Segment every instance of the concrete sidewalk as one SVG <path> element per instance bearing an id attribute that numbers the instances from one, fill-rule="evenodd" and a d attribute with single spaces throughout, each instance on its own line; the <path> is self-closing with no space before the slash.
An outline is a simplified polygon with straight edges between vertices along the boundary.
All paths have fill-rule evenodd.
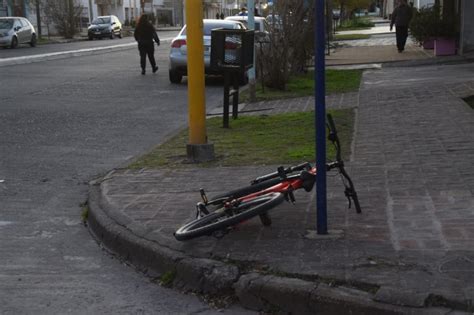
<path id="1" fill-rule="evenodd" d="M 272 227 L 263 227 L 258 219 L 250 220 L 223 238 L 204 237 L 186 242 L 177 242 L 173 236 L 174 230 L 195 215 L 194 205 L 199 199 L 199 188 L 203 187 L 211 195 L 246 185 L 256 176 L 275 170 L 277 166 L 263 166 L 200 168 L 189 165 L 177 170 L 116 170 L 91 185 L 88 223 L 93 233 L 102 244 L 153 277 L 167 275 L 175 288 L 213 295 L 235 297 L 244 307 L 268 313 L 319 314 L 471 314 L 474 310 L 474 127 L 474 111 L 460 98 L 474 94 L 474 63 L 459 65 L 393 68 L 365 72 L 360 92 L 327 96 L 327 108 L 353 108 L 356 116 L 354 139 L 348 170 L 355 181 L 363 209 L 360 215 L 349 209 L 338 178 L 328 177 L 329 236 L 308 238 L 316 223 L 314 193 L 296 192 L 296 205 L 285 203 L 270 212 L 273 222 Z M 249 104 L 243 109 L 265 114 L 314 109 L 314 98 L 307 98 Z M 364 53 L 363 49 L 352 52 L 355 58 Z"/>

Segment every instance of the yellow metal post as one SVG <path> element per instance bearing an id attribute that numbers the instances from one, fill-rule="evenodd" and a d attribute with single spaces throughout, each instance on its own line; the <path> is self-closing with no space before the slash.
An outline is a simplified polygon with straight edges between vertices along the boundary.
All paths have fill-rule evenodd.
<path id="1" fill-rule="evenodd" d="M 188 63 L 187 67 L 188 75 L 188 101 L 189 123 L 189 144 L 206 144 L 205 110 L 205 94 L 204 65 L 203 32 L 203 10 L 202 1 L 198 0 L 186 0 L 187 46 L 187 55 Z"/>
<path id="2" fill-rule="evenodd" d="M 214 159 L 214 148 L 212 144 L 207 143 L 206 128 L 205 94 L 204 59 L 203 26 L 203 6 L 201 0 L 186 0 L 186 9 L 187 57 L 188 63 L 187 67 L 188 81 L 188 108 L 189 130 L 189 141 L 186 148 L 188 158 L 194 161 L 199 162 L 209 161 Z"/>

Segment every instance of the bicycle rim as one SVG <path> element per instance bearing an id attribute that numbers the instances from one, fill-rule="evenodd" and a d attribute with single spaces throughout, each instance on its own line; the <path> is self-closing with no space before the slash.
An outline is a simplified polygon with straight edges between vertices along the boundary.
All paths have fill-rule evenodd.
<path id="1" fill-rule="evenodd" d="M 280 193 L 270 193 L 251 200 L 243 202 L 238 205 L 224 211 L 224 207 L 220 207 L 215 211 L 205 216 L 192 221 L 179 228 L 174 234 L 175 238 L 180 241 L 211 234 L 216 231 L 218 231 L 234 225 L 265 212 L 281 203 L 284 199 L 284 195 Z"/>

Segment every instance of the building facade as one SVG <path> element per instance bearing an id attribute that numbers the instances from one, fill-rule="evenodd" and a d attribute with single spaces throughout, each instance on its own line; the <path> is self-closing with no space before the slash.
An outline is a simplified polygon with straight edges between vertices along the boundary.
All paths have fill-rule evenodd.
<path id="1" fill-rule="evenodd" d="M 74 0 L 83 7 L 80 29 L 84 29 L 95 17 L 102 15 L 116 15 L 124 23 L 135 20 L 143 13 L 153 13 L 157 20 L 157 25 L 177 26 L 179 27 L 185 24 L 185 0 Z M 409 0 L 414 7 L 419 8 L 432 5 L 437 1 L 443 6 L 452 8 L 459 19 L 459 32 L 458 47 L 461 54 L 474 51 L 474 15 L 474 0 Z M 0 16 L 22 16 L 28 18 L 37 29 L 38 27 L 36 2 L 32 0 L 0 0 Z M 214 18 L 222 13 L 226 16 L 235 15 L 242 7 L 247 5 L 247 0 L 203 0 L 203 18 Z M 379 0 L 383 3 L 382 14 L 388 19 L 399 0 Z M 255 0 L 255 7 L 259 8 L 273 1 L 263 0 Z M 46 36 L 46 28 L 42 26 L 42 34 Z M 41 11 L 41 0 L 38 0 L 40 4 Z"/>

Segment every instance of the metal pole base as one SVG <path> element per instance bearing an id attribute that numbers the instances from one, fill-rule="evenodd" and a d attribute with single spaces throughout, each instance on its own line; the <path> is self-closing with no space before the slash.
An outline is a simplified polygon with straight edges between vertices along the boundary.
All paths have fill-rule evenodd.
<path id="1" fill-rule="evenodd" d="M 346 236 L 343 230 L 330 230 L 329 229 L 328 234 L 320 234 L 315 230 L 307 230 L 305 236 L 304 234 L 304 238 L 314 240 L 329 240 L 342 239 Z"/>
<path id="2" fill-rule="evenodd" d="M 187 144 L 186 148 L 187 152 L 187 156 L 189 160 L 199 163 L 200 162 L 206 162 L 211 161 L 215 159 L 214 150 L 214 145 L 212 144 Z"/>

